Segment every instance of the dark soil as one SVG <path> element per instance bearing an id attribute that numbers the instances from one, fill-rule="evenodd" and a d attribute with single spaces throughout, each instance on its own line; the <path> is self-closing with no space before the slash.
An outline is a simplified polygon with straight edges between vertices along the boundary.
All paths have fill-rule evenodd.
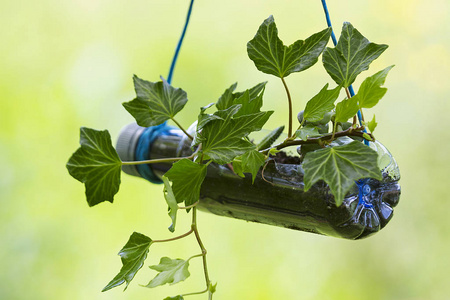
<path id="1" fill-rule="evenodd" d="M 284 152 L 277 152 L 275 156 L 271 155 L 270 157 L 274 159 L 275 161 L 275 162 L 283 164 L 300 164 L 300 157 L 289 156 Z"/>

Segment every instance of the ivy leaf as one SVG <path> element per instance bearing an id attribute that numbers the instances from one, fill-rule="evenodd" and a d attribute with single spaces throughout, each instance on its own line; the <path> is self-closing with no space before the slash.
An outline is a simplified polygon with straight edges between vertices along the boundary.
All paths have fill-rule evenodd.
<path id="1" fill-rule="evenodd" d="M 163 299 L 165 300 L 184 300 L 184 298 L 180 295 L 179 295 L 172 297 L 167 297 Z"/>
<path id="2" fill-rule="evenodd" d="M 113 202 L 113 197 L 119 191 L 121 168 L 122 163 L 117 153 L 112 145 L 110 135 L 108 131 L 100 131 L 84 127 L 80 127 L 80 143 L 81 147 L 72 155 L 66 165 L 68 171 L 72 177 L 85 184 L 85 192 L 87 201 L 90 207 L 105 201 Z"/>
<path id="3" fill-rule="evenodd" d="M 284 125 L 279 127 L 278 127 L 272 131 L 260 141 L 256 148 L 256 150 L 263 150 L 268 148 L 279 138 L 283 131 L 285 127 Z"/>
<path id="4" fill-rule="evenodd" d="M 305 172 L 304 179 L 305 187 L 305 191 L 309 190 L 313 184 L 320 180 L 324 180 L 328 184 L 333 195 L 337 206 L 341 205 L 345 196 L 357 180 L 364 178 L 374 178 L 380 180 L 382 179 L 380 170 L 377 163 L 377 154 L 374 150 L 356 141 L 354 141 L 348 144 L 340 146 L 326 148 L 307 153 L 303 164 L 303 168 Z"/>
<path id="5" fill-rule="evenodd" d="M 385 82 L 388 72 L 395 66 L 393 65 L 378 72 L 372 76 L 366 78 L 361 85 L 358 91 L 357 95 L 355 95 L 358 101 L 360 108 L 371 108 L 376 105 L 379 101 L 385 94 L 387 92 L 387 88 L 383 88 L 381 87 Z"/>
<path id="6" fill-rule="evenodd" d="M 337 104 L 336 107 L 335 121 L 343 123 L 344 122 L 351 118 L 357 113 L 359 109 L 357 101 L 358 100 L 353 97 L 349 99 L 346 99 Z"/>
<path id="7" fill-rule="evenodd" d="M 370 132 L 373 133 L 378 124 L 376 121 L 375 115 L 374 115 L 371 121 L 368 122 L 367 125 L 369 129 Z"/>
<path id="8" fill-rule="evenodd" d="M 167 283 L 172 285 L 184 280 L 190 276 L 188 269 L 189 265 L 189 261 L 180 259 L 171 259 L 167 257 L 162 257 L 159 264 L 157 265 L 150 266 L 150 268 L 159 272 L 156 277 L 152 279 L 146 287 L 151 288 L 163 285 Z"/>
<path id="9" fill-rule="evenodd" d="M 250 98 L 251 99 L 253 99 L 260 95 L 260 94 L 264 92 L 267 81 L 263 82 L 262 82 L 249 89 L 248 90 Z M 238 92 L 233 94 L 235 98 L 237 98 L 241 97 L 244 93 L 245 92 Z"/>
<path id="10" fill-rule="evenodd" d="M 309 138 L 308 137 L 318 136 L 320 135 L 318 127 L 311 124 L 309 124 L 301 128 L 295 132 L 295 137 L 299 137 L 301 139 L 305 141 Z"/>
<path id="11" fill-rule="evenodd" d="M 172 232 L 176 231 L 175 230 L 176 222 L 176 218 L 178 209 L 178 205 L 174 194 L 168 178 L 166 176 L 162 176 L 162 178 L 164 185 L 164 196 L 169 207 L 169 213 L 168 213 L 172 220 L 172 223 L 169 229 Z"/>
<path id="12" fill-rule="evenodd" d="M 237 83 L 235 83 L 230 86 L 230 87 L 226 89 L 219 99 L 216 104 L 217 109 L 220 110 L 224 110 L 228 108 L 233 105 L 233 101 L 235 98 L 233 94 L 233 92 L 236 88 L 237 87 Z"/>
<path id="13" fill-rule="evenodd" d="M 249 58 L 254 62 L 257 69 L 265 73 L 277 76 L 283 78 L 294 72 L 300 72 L 307 69 L 316 63 L 320 54 L 321 54 L 329 40 L 331 33 L 331 29 L 329 28 L 315 34 L 305 40 L 298 40 L 289 46 L 285 46 L 278 36 L 278 31 L 273 16 L 269 16 L 262 24 L 259 28 L 255 36 L 247 45 L 247 50 Z"/>
<path id="14" fill-rule="evenodd" d="M 134 100 L 128 102 L 124 102 L 123 105 L 128 112 L 135 118 L 138 125 L 145 127 L 156 126 L 174 117 L 178 112 L 182 110 L 188 100 L 186 92 L 179 88 L 174 88 L 164 80 L 157 82 L 152 82 L 146 81 L 134 76 L 134 83 L 137 96 Z"/>
<path id="15" fill-rule="evenodd" d="M 238 98 L 234 100 L 233 104 L 240 104 L 241 106 L 240 110 L 233 116 L 236 117 L 251 114 L 260 112 L 263 102 L 262 100 L 263 94 L 261 94 L 252 99 L 253 98 L 250 98 L 249 90 L 247 90 Z"/>
<path id="16" fill-rule="evenodd" d="M 120 251 L 118 254 L 121 258 L 123 265 L 120 271 L 108 284 L 101 292 L 104 292 L 120 285 L 126 282 L 125 290 L 136 274 L 143 265 L 149 251 L 149 248 L 153 241 L 148 237 L 142 234 L 135 232 L 133 232 L 125 246 Z"/>
<path id="17" fill-rule="evenodd" d="M 327 72 L 337 84 L 346 88 L 352 84 L 358 75 L 363 71 L 368 69 L 371 62 L 380 56 L 389 46 L 383 44 L 379 45 L 371 42 L 366 38 L 348 22 L 345 22 L 342 29 L 342 32 L 337 45 L 335 48 L 326 48 L 322 57 L 324 66 Z"/>
<path id="18" fill-rule="evenodd" d="M 226 110 L 215 112 L 224 120 L 213 120 L 204 126 L 203 130 L 198 136 L 198 143 L 202 143 L 202 151 L 207 155 L 215 162 L 219 164 L 223 164 L 230 163 L 235 157 L 255 148 L 255 145 L 244 139 L 250 132 L 260 130 L 273 112 L 274 111 L 256 113 L 234 118 L 233 117 L 240 109 L 242 105 L 234 105 Z"/>
<path id="19" fill-rule="evenodd" d="M 317 95 L 315 95 L 312 99 L 307 102 L 304 112 L 303 117 L 306 121 L 311 122 L 318 122 L 324 118 L 325 113 L 330 112 L 334 107 L 334 103 L 338 97 L 341 87 L 339 86 L 333 89 L 328 90 L 328 84 L 326 84 Z"/>
<path id="20" fill-rule="evenodd" d="M 165 173 L 165 175 L 172 183 L 172 187 L 175 198 L 177 203 L 184 202 L 186 206 L 190 206 L 199 200 L 200 191 L 201 185 L 206 175 L 207 170 L 207 166 L 203 164 L 199 164 L 195 163 L 188 159 L 183 159 L 175 163 L 174 163 L 170 170 Z"/>
<path id="21" fill-rule="evenodd" d="M 242 155 L 242 162 L 241 164 L 242 168 L 242 172 L 251 173 L 252 175 L 252 183 L 253 183 L 260 168 L 264 165 L 265 161 L 265 156 L 261 153 L 255 150 L 250 150 Z"/>

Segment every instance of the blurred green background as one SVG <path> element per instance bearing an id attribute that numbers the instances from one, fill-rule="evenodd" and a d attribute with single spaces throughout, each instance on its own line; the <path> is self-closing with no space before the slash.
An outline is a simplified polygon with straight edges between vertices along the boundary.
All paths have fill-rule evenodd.
<path id="1" fill-rule="evenodd" d="M 123 125 L 134 121 L 120 104 L 133 98 L 132 74 L 154 81 L 167 72 L 184 20 L 188 4 L 188 0 L 116 1 L 96 0 L 42 1 L 0 0 L 0 260 L 0 299 L 158 299 L 204 288 L 199 264 L 192 262 L 191 277 L 184 283 L 150 290 L 139 286 L 148 282 L 156 273 L 147 266 L 158 263 L 161 256 L 186 258 L 198 252 L 195 240 L 152 246 L 146 264 L 125 293 L 120 287 L 105 293 L 99 292 L 120 269 L 120 258 L 116 255 L 134 230 L 158 239 L 170 237 L 167 227 L 170 223 L 160 187 L 126 175 L 114 204 L 105 203 L 90 209 L 84 199 L 84 186 L 69 176 L 64 165 L 77 146 L 80 126 L 109 130 L 114 139 Z M 343 21 L 349 21 L 373 42 L 390 44 L 390 48 L 360 78 L 396 63 L 387 80 L 388 93 L 376 108 L 365 113 L 370 117 L 375 113 L 379 124 L 375 135 L 392 151 L 401 168 L 402 198 L 387 229 L 365 240 L 348 241 L 203 214 L 199 214 L 199 226 L 207 248 L 212 279 L 218 282 L 216 299 L 449 299 L 450 241 L 449 201 L 446 191 L 450 166 L 448 155 L 450 135 L 448 130 L 450 51 L 450 1 L 403 0 L 391 1 L 329 0 L 328 4 L 337 34 Z M 291 0 L 203 1 L 197 0 L 172 84 L 187 91 L 189 102 L 179 118 L 186 127 L 195 120 L 200 106 L 215 101 L 225 88 L 237 80 L 240 90 L 268 79 L 265 109 L 278 109 L 267 125 L 270 129 L 286 122 L 285 96 L 279 79 L 258 72 L 246 55 L 246 42 L 252 38 L 261 22 L 271 14 L 275 17 L 282 38 L 288 45 L 326 27 L 320 0 Z M 288 77 L 297 111 L 327 82 L 332 82 L 319 62 L 306 72 Z M 189 226 L 189 217 L 181 215 L 177 232 Z M 205 295 L 188 299 L 205 299 Z"/>

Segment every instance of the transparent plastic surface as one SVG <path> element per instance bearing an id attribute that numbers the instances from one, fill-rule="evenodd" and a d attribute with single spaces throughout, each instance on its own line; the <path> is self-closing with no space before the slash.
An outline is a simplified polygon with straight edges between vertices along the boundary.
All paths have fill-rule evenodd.
<path id="1" fill-rule="evenodd" d="M 397 163 L 385 146 L 378 142 L 371 142 L 369 146 L 379 154 L 378 162 L 383 174 L 383 180 L 367 179 L 359 180 L 346 196 L 342 205 L 337 208 L 329 188 L 324 182 L 317 182 L 308 192 L 304 192 L 303 171 L 300 164 L 283 164 L 271 161 L 264 170 L 264 176 L 259 172 L 253 184 L 249 173 L 243 179 L 237 175 L 226 165 L 209 164 L 207 175 L 201 189 L 199 206 L 200 210 L 223 216 L 325 235 L 349 239 L 359 239 L 375 233 L 384 228 L 393 216 L 393 209 L 398 203 L 400 196 L 400 187 L 398 183 L 400 175 Z M 157 137 L 150 146 L 150 158 L 156 158 L 180 156 L 187 156 L 192 153 L 191 142 L 181 131 L 173 130 L 174 135 Z M 171 164 L 156 164 L 151 166 L 156 176 L 162 176 L 170 168 Z M 335 143 L 344 144 L 350 141 L 343 138 Z M 195 123 L 189 129 L 190 133 L 195 133 Z"/>

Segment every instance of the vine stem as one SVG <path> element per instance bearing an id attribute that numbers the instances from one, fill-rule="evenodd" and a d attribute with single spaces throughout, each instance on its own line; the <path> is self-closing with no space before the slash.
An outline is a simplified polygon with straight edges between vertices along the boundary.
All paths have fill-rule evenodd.
<path id="1" fill-rule="evenodd" d="M 180 124 L 173 118 L 170 119 L 179 127 L 179 130 L 180 128 L 190 140 L 193 140 L 193 137 L 180 125 L 182 124 Z"/>
<path id="2" fill-rule="evenodd" d="M 193 231 L 195 235 L 198 244 L 200 248 L 202 253 L 202 257 L 204 273 L 206 284 L 206 289 L 208 292 L 208 300 L 212 299 L 212 294 L 209 288 L 211 284 L 211 282 L 209 278 L 209 276 L 206 257 L 207 251 L 200 237 L 197 226 L 197 209 L 195 206 L 192 210 L 193 215 L 191 228 Z"/>
<path id="3" fill-rule="evenodd" d="M 154 159 L 138 161 L 122 161 L 122 165 L 136 165 L 147 164 L 164 163 L 168 163 L 183 160 L 181 159 L 186 159 L 193 160 L 202 147 L 202 144 L 200 144 L 197 149 L 192 155 L 185 157 L 168 158 L 158 159 Z"/>
<path id="4" fill-rule="evenodd" d="M 288 100 L 289 114 L 289 118 L 288 133 L 288 137 L 289 139 L 292 135 L 292 122 L 293 124 L 292 117 L 292 102 L 290 92 L 286 83 L 283 77 L 280 77 L 286 91 Z"/>
<path id="5" fill-rule="evenodd" d="M 191 227 L 191 230 L 190 230 L 184 234 L 181 235 L 173 238 L 158 240 L 154 240 L 151 242 L 155 243 L 158 243 L 174 241 L 180 239 L 184 238 L 184 237 L 188 236 L 194 232 L 194 231 Z"/>

